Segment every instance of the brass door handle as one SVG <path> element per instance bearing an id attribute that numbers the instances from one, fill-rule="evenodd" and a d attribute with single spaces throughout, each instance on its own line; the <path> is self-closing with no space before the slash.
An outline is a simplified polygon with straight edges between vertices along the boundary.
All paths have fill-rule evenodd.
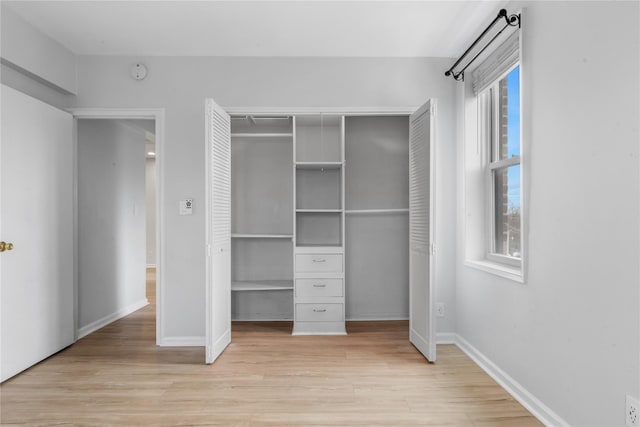
<path id="1" fill-rule="evenodd" d="M 14 246 L 12 243 L 8 243 L 3 241 L 0 241 L 0 252 L 4 252 L 6 250 L 8 251 L 13 250 Z"/>

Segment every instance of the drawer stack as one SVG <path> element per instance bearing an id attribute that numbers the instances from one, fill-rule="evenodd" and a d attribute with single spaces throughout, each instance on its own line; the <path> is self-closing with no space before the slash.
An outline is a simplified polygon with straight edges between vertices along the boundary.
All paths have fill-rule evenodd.
<path id="1" fill-rule="evenodd" d="M 344 287 L 344 255 L 341 248 L 297 248 L 295 256 L 294 313 L 294 334 L 345 334 Z"/>

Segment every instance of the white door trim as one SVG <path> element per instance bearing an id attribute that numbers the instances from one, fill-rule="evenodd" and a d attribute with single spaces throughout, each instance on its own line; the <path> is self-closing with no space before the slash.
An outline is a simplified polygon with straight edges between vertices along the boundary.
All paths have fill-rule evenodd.
<path id="1" fill-rule="evenodd" d="M 164 334 L 164 273 L 164 242 L 163 237 L 164 221 L 162 209 L 164 198 L 164 143 L 165 121 L 165 109 L 161 108 L 151 109 L 123 108 L 73 108 L 68 110 L 74 117 L 74 200 L 74 263 L 75 267 L 74 280 L 74 318 L 76 334 L 78 340 L 78 258 L 77 249 L 78 245 L 77 186 L 77 119 L 122 119 L 126 120 L 139 119 L 155 119 L 156 179 L 156 313 L 156 345 L 161 345 Z"/>

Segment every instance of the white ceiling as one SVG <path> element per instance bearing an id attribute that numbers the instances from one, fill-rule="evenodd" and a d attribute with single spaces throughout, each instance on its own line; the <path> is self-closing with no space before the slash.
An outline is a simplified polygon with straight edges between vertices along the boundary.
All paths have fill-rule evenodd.
<path id="1" fill-rule="evenodd" d="M 268 1 L 39 1 L 2 1 L 2 5 L 9 8 L 47 35 L 58 41 L 76 54 L 90 55 L 165 56 L 327 56 L 350 57 L 457 57 L 494 17 L 506 1 Z"/>

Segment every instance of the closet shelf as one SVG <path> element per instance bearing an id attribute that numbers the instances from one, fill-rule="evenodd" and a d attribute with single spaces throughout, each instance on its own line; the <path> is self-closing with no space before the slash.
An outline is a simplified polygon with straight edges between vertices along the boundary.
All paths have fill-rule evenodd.
<path id="1" fill-rule="evenodd" d="M 375 214 L 398 213 L 408 213 L 410 209 L 406 208 L 400 209 L 365 209 L 345 210 L 345 214 Z"/>
<path id="2" fill-rule="evenodd" d="M 293 280 L 258 280 L 256 281 L 232 281 L 231 286 L 231 291 L 259 291 L 282 290 L 293 290 Z"/>
<path id="3" fill-rule="evenodd" d="M 230 236 L 233 238 L 240 239 L 292 239 L 294 235 L 290 234 L 244 234 L 234 233 Z"/>
<path id="4" fill-rule="evenodd" d="M 331 169 L 339 169 L 343 166 L 343 162 L 340 161 L 336 162 L 296 162 L 295 165 L 297 169 L 308 169 L 312 170 Z"/>
<path id="5" fill-rule="evenodd" d="M 296 209 L 296 213 L 339 213 L 343 212 L 342 209 Z"/>
<path id="6" fill-rule="evenodd" d="M 240 137 L 245 138 L 287 138 L 293 137 L 293 133 L 231 133 L 231 138 L 236 138 Z"/>

